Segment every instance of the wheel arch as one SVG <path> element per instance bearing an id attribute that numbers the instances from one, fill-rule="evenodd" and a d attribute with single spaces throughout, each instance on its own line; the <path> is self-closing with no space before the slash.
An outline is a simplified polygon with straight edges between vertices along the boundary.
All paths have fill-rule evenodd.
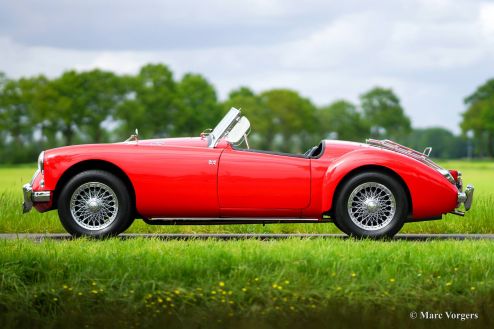
<path id="1" fill-rule="evenodd" d="M 76 175 L 84 171 L 91 170 L 101 170 L 106 171 L 116 176 L 121 179 L 124 184 L 127 188 L 132 202 L 132 207 L 136 213 L 136 199 L 135 190 L 133 185 L 130 179 L 126 173 L 119 167 L 113 163 L 103 160 L 85 160 L 72 165 L 66 170 L 62 175 L 57 182 L 54 192 L 53 201 L 53 209 L 57 209 L 58 198 L 63 187 Z"/>
<path id="2" fill-rule="evenodd" d="M 355 168 L 346 173 L 343 177 L 338 183 L 331 198 L 331 207 L 327 210 L 326 214 L 329 214 L 330 216 L 334 215 L 334 207 L 337 197 L 341 190 L 348 180 L 358 174 L 371 171 L 378 172 L 389 175 L 401 184 L 406 194 L 407 201 L 408 207 L 407 211 L 409 215 L 412 213 L 413 208 L 411 195 L 408 186 L 400 175 L 391 169 L 387 167 L 380 165 L 364 165 Z"/>

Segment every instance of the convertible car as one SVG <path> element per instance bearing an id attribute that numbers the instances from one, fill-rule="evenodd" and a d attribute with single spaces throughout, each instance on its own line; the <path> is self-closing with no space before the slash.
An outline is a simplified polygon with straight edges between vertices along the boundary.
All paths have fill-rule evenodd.
<path id="1" fill-rule="evenodd" d="M 366 144 L 340 141 L 324 140 L 303 154 L 292 154 L 250 149 L 247 137 L 250 130 L 249 120 L 233 107 L 213 130 L 202 133 L 200 137 L 139 140 L 137 133 L 123 143 L 68 146 L 44 151 L 39 155 L 38 168 L 30 183 L 23 185 L 23 212 L 29 212 L 33 206 L 40 212 L 57 209 L 63 227 L 72 235 L 102 237 L 116 235 L 126 230 L 137 217 L 150 224 L 203 224 L 333 222 L 343 233 L 358 237 L 390 237 L 396 234 L 406 222 L 440 219 L 444 214 L 451 213 L 462 216 L 472 205 L 474 189 L 470 184 L 463 190 L 461 173 L 456 170 L 445 170 L 429 159 L 430 147 L 421 153 L 388 140 L 367 140 Z"/>

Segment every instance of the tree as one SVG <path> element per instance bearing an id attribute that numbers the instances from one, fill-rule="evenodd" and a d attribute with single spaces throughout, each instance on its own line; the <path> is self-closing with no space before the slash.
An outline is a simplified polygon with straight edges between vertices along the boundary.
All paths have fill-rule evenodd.
<path id="1" fill-rule="evenodd" d="M 25 78 L 17 80 L 4 80 L 0 89 L 0 131 L 2 131 L 2 140 L 12 140 L 9 144 L 2 148 L 2 157 L 5 157 L 10 162 L 21 161 L 25 161 L 36 152 L 33 142 L 33 138 L 36 128 L 36 124 L 33 119 L 32 113 L 33 101 L 38 86 L 36 78 Z"/>
<path id="2" fill-rule="evenodd" d="M 242 110 L 242 113 L 250 120 L 252 134 L 249 135 L 249 143 L 252 148 L 263 149 L 268 149 L 267 143 L 265 139 L 266 134 L 269 133 L 269 121 L 264 119 L 268 113 L 268 109 L 264 107 L 259 96 L 255 94 L 252 90 L 247 87 L 240 87 L 230 92 L 228 98 L 222 105 L 222 112 L 226 113 L 230 108 L 234 107 Z"/>
<path id="3" fill-rule="evenodd" d="M 492 79 L 478 87 L 474 93 L 466 97 L 464 101 L 468 109 L 463 114 L 463 120 L 460 126 L 463 132 L 473 131 L 478 150 L 479 155 L 483 156 L 484 147 L 487 155 L 491 157 L 494 156 L 494 79 Z"/>
<path id="4" fill-rule="evenodd" d="M 286 152 L 301 152 L 315 143 L 318 125 L 316 118 L 316 108 L 309 100 L 300 96 L 296 91 L 285 89 L 274 89 L 263 92 L 260 96 L 261 106 L 261 113 L 256 114 L 262 119 L 264 123 L 261 127 L 261 134 L 265 141 L 265 146 L 270 149 L 278 150 Z"/>
<path id="5" fill-rule="evenodd" d="M 413 129 L 409 136 L 405 140 L 406 145 L 414 149 L 421 151 L 428 147 L 432 147 L 431 157 L 438 158 L 458 158 L 465 157 L 467 152 L 467 144 L 465 140 L 458 136 L 456 136 L 450 131 L 444 128 L 438 127 L 430 127 L 432 128 Z"/>
<path id="6" fill-rule="evenodd" d="M 203 77 L 197 74 L 186 74 L 177 85 L 177 101 L 180 115 L 176 117 L 174 121 L 175 125 L 174 130 L 174 135 L 196 136 L 205 129 L 212 126 L 221 119 L 222 115 L 221 107 L 218 102 L 216 92 L 213 86 Z"/>
<path id="7" fill-rule="evenodd" d="M 144 123 L 144 127 L 137 127 L 152 136 L 168 136 L 172 135 L 174 128 L 174 122 L 178 114 L 178 107 L 176 85 L 172 73 L 168 67 L 162 64 L 149 64 L 142 67 L 135 80 L 130 83 L 130 86 L 135 88 L 135 90 L 127 90 L 127 92 L 136 96 L 130 97 L 131 104 L 138 104 L 134 119 L 140 122 Z M 124 109 L 129 106 L 124 105 Z"/>
<path id="8" fill-rule="evenodd" d="M 57 129 L 55 122 L 58 114 L 54 112 L 52 107 L 47 97 L 47 89 L 50 82 L 45 76 L 40 75 L 32 78 L 23 78 L 19 81 L 23 95 L 23 97 L 28 104 L 29 115 L 32 128 L 37 130 L 40 136 L 38 149 L 50 147 L 56 144 L 55 140 Z"/>
<path id="9" fill-rule="evenodd" d="M 331 133 L 336 133 L 338 139 L 345 140 L 361 141 L 369 136 L 369 128 L 367 124 L 363 119 L 361 115 L 357 110 L 355 105 L 345 100 L 338 100 L 327 106 L 320 109 L 318 113 L 319 120 L 323 136 L 327 136 Z"/>
<path id="10" fill-rule="evenodd" d="M 7 75 L 6 77 L 5 73 L 0 71 L 0 92 L 3 88 L 3 87 L 8 80 Z"/>
<path id="11" fill-rule="evenodd" d="M 122 101 L 117 106 L 115 116 L 117 123 L 117 134 L 120 138 L 129 136 L 137 127 L 141 133 L 147 133 L 151 134 L 152 128 L 149 122 L 151 120 L 146 115 L 146 110 L 144 106 L 137 98 L 137 92 L 140 82 L 136 76 L 124 75 L 119 77 L 120 82 L 119 82 L 122 89 Z"/>
<path id="12" fill-rule="evenodd" d="M 362 107 L 365 119 L 368 121 L 371 127 L 371 132 L 374 137 L 382 137 L 382 135 L 392 138 L 399 138 L 407 135 L 411 130 L 411 122 L 404 112 L 399 99 L 392 90 L 378 87 L 376 87 L 360 96 L 361 107 Z"/>
<path id="13" fill-rule="evenodd" d="M 50 107 L 55 115 L 53 119 L 53 123 L 58 130 L 63 135 L 65 145 L 69 145 L 73 144 L 75 132 L 79 130 L 83 123 L 84 117 L 86 113 L 85 105 L 83 101 L 85 91 L 83 81 L 79 73 L 73 70 L 64 72 L 60 77 L 50 81 L 51 82 L 43 89 L 46 105 Z"/>
<path id="14" fill-rule="evenodd" d="M 79 73 L 79 78 L 84 89 L 84 93 L 78 96 L 82 97 L 78 101 L 80 106 L 84 108 L 84 117 L 81 123 L 81 130 L 89 135 L 92 142 L 98 143 L 108 139 L 106 131 L 102 125 L 106 120 L 113 120 L 116 114 L 116 110 L 119 104 L 123 101 L 124 95 L 124 89 L 119 79 L 114 73 L 102 71 L 97 69 L 91 71 Z"/>
<path id="15" fill-rule="evenodd" d="M 0 129 L 7 132 L 8 135 L 12 140 L 15 147 L 21 147 L 31 139 L 32 133 L 29 111 L 29 102 L 23 93 L 21 80 L 7 80 L 2 87 L 0 97 Z"/>

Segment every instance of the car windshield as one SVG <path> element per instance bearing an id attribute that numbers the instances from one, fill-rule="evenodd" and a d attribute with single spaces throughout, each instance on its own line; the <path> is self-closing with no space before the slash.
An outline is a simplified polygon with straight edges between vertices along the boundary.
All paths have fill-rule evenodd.
<path id="1" fill-rule="evenodd" d="M 227 135 L 227 134 L 240 118 L 241 114 L 238 109 L 232 107 L 230 110 L 222 119 L 208 136 L 208 147 L 215 147 L 219 140 Z"/>

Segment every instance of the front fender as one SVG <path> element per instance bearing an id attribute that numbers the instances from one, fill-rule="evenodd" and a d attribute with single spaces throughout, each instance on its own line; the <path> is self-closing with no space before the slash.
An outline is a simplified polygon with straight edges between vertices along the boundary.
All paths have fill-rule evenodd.
<path id="1" fill-rule="evenodd" d="M 322 208 L 323 212 L 333 209 L 335 197 L 335 192 L 345 178 L 353 174 L 358 170 L 365 170 L 368 165 L 370 170 L 374 167 L 384 168 L 386 170 L 391 171 L 401 178 L 409 192 L 411 200 L 411 212 L 410 217 L 413 219 L 422 219 L 435 217 L 449 212 L 455 209 L 457 204 L 457 188 L 438 172 L 434 169 L 414 159 L 401 154 L 390 151 L 372 148 L 367 148 L 356 150 L 345 154 L 331 162 L 324 176 L 322 191 Z"/>

